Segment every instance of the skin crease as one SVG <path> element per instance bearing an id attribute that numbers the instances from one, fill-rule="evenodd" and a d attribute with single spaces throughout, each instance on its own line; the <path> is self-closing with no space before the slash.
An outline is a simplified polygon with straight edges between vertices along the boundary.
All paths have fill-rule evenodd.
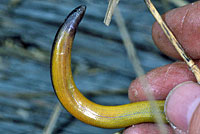
<path id="1" fill-rule="evenodd" d="M 191 121 L 190 126 L 189 132 L 192 134 L 195 134 L 200 132 L 200 120 L 198 120 L 200 117 L 200 105 L 199 105 L 195 112 L 197 114 L 193 114 L 195 115 L 193 116 Z M 196 125 L 197 124 L 199 125 Z"/>
<path id="2" fill-rule="evenodd" d="M 199 67 L 200 65 L 199 58 L 200 60 L 200 44 L 199 46 L 200 38 L 200 1 L 170 11 L 163 15 L 163 18 L 167 24 L 173 32 L 185 50 L 185 51 L 192 59 L 196 59 Z M 196 81 L 192 73 L 184 62 L 177 62 L 172 64 L 157 68 L 153 70 L 146 74 L 146 76 L 152 88 L 150 90 L 155 95 L 155 99 L 165 99 L 168 94 L 170 90 L 180 83 L 187 81 Z M 181 59 L 180 57 L 163 32 L 158 24 L 159 23 L 154 23 L 152 30 L 153 39 L 158 48 L 164 53 L 169 56 L 174 58 Z M 137 78 L 130 84 L 129 91 L 129 98 L 131 102 L 141 101 L 146 100 L 146 98 L 142 90 L 142 88 Z M 144 123 L 142 124 L 134 125 L 134 127 L 130 127 L 125 130 L 123 134 L 146 134 L 146 129 L 144 125 L 148 125 L 150 123 Z M 159 134 L 158 128 L 155 127 L 157 126 L 152 124 L 148 126 L 149 133 L 155 134 Z M 170 134 L 186 134 L 186 132 L 180 132 L 176 131 L 172 132 L 172 128 L 168 127 Z M 160 82 L 162 84 L 156 84 Z M 194 127 L 196 125 L 191 125 Z"/>

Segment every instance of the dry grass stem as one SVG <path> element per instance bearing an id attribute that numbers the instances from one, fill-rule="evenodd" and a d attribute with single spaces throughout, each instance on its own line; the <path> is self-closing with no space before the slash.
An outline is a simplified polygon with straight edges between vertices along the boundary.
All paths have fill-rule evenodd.
<path id="1" fill-rule="evenodd" d="M 135 48 L 133 43 L 132 42 L 127 29 L 123 18 L 118 8 L 116 8 L 115 11 L 115 19 L 120 31 L 122 38 L 124 44 L 128 55 L 132 64 L 137 75 L 138 76 L 140 76 L 140 79 L 139 79 L 145 93 L 149 101 L 150 100 L 151 100 L 150 103 L 154 110 L 154 113 L 156 121 L 157 122 L 160 129 L 160 131 L 162 134 L 166 134 L 167 132 L 167 130 L 161 117 L 161 113 L 160 115 L 157 111 L 159 111 L 158 108 L 153 100 L 155 100 L 154 96 L 153 96 L 152 92 L 150 92 L 147 90 L 151 88 L 151 87 L 148 82 L 145 76 L 143 75 L 145 74 L 143 69 L 141 65 L 138 57 L 137 57 Z"/>
<path id="2" fill-rule="evenodd" d="M 183 59 L 192 71 L 196 78 L 198 83 L 200 84 L 200 71 L 197 65 L 195 65 L 194 61 L 189 57 L 185 54 L 184 50 L 178 41 L 168 27 L 165 23 L 162 18 L 158 12 L 155 7 L 150 0 L 145 0 L 145 2 L 151 12 L 161 27 L 167 37 L 175 48 L 179 54 Z"/>
<path id="3" fill-rule="evenodd" d="M 184 6 L 188 4 L 189 4 L 189 2 L 185 0 L 167 0 L 170 2 L 179 7 Z"/>
<path id="4" fill-rule="evenodd" d="M 58 119 L 60 115 L 62 108 L 61 110 L 61 105 L 59 101 L 54 108 L 54 110 L 51 116 L 50 115 L 50 119 L 48 123 L 45 127 L 43 133 L 44 134 L 52 134 L 53 131 L 56 125 Z"/>
<path id="5" fill-rule="evenodd" d="M 111 21 L 112 17 L 113 14 L 115 9 L 117 6 L 119 2 L 119 0 L 110 0 L 108 6 L 106 14 L 104 20 L 105 25 L 109 26 Z"/>

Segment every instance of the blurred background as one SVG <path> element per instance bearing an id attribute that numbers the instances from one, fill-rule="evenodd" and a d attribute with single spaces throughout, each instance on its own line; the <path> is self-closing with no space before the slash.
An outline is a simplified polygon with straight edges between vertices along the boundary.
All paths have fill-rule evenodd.
<path id="1" fill-rule="evenodd" d="M 73 117 L 61 106 L 53 90 L 50 78 L 50 65 L 49 65 L 51 49 L 55 34 L 59 26 L 70 12 L 76 7 L 82 4 L 87 5 L 87 10 L 85 16 L 78 29 L 73 48 L 72 55 L 72 67 L 74 79 L 78 87 L 85 96 L 94 102 L 105 105 L 116 105 L 129 103 L 127 91 L 130 83 L 136 78 L 136 74 L 128 57 L 117 25 L 114 16 L 109 27 L 102 24 L 108 5 L 108 0 L 0 0 L 0 134 L 25 134 L 29 133 L 34 134 L 48 133 L 57 134 L 92 134 L 113 133 L 120 129 L 104 129 L 98 128 L 82 123 Z M 132 41 L 135 45 L 139 59 L 144 70 L 147 72 L 153 69 L 173 62 L 174 60 L 162 54 L 154 45 L 151 35 L 151 27 L 155 20 L 148 10 L 143 0 L 121 0 L 118 6 L 124 19 Z M 194 1 L 180 0 L 162 0 L 158 1 L 154 0 L 153 2 L 161 14 L 172 9 Z M 54 119 L 52 124 L 52 118 Z"/>

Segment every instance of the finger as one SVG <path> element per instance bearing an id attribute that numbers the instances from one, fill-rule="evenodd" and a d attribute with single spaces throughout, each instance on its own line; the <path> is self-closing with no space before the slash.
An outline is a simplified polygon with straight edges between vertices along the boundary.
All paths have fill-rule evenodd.
<path id="1" fill-rule="evenodd" d="M 153 70 L 146 74 L 146 79 L 150 87 L 149 89 L 146 89 L 150 92 L 152 92 L 156 100 L 164 100 L 170 91 L 172 89 L 177 85 L 183 82 L 188 81 L 196 81 L 195 77 L 194 76 L 187 66 L 184 62 L 178 62 L 158 68 Z M 129 90 L 129 98 L 131 102 L 138 101 L 142 101 L 147 100 L 147 98 L 144 92 L 144 90 L 140 81 L 138 77 L 137 79 L 133 81 L 130 85 Z"/>
<path id="2" fill-rule="evenodd" d="M 200 105 L 198 105 L 197 109 L 195 111 L 190 123 L 189 132 L 191 134 L 198 134 L 200 131 Z"/>
<path id="3" fill-rule="evenodd" d="M 185 82 L 175 87 L 170 93 L 166 100 L 165 107 L 165 112 L 168 119 L 176 128 L 181 130 L 186 131 L 189 129 L 189 124 L 191 124 L 190 126 L 191 130 L 189 131 L 197 130 L 199 129 L 200 115 L 199 117 L 200 109 L 200 85 L 196 83 L 192 82 Z M 194 128 L 197 127 L 199 128 Z"/>
<path id="4" fill-rule="evenodd" d="M 134 125 L 126 129 L 123 133 L 124 134 L 160 134 L 159 127 L 158 125 L 151 123 L 144 123 L 142 124 Z M 165 134 L 174 134 L 172 129 L 173 128 L 169 127 L 169 125 L 165 125 L 167 129 L 167 133 Z"/>
<path id="5" fill-rule="evenodd" d="M 170 11 L 163 15 L 164 20 L 175 35 L 177 39 L 180 43 L 188 55 L 193 59 L 200 59 L 200 44 L 199 46 L 200 38 L 200 11 L 200 1 L 193 3 L 186 6 L 175 9 Z M 173 57 L 181 59 L 179 55 L 164 34 L 157 22 L 153 24 L 152 33 L 153 39 L 158 48 L 167 55 Z"/>

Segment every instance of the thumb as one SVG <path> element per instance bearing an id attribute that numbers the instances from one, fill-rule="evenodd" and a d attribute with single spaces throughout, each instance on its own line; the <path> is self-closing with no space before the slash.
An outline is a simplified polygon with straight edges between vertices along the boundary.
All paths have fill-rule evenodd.
<path id="1" fill-rule="evenodd" d="M 191 82 L 185 82 L 175 87 L 169 94 L 166 100 L 165 105 L 165 113 L 170 123 L 176 127 L 178 129 L 185 131 L 185 132 L 189 130 L 190 134 L 195 134 L 199 133 L 200 131 L 200 85 L 199 85 L 196 83 L 189 81 Z"/>

